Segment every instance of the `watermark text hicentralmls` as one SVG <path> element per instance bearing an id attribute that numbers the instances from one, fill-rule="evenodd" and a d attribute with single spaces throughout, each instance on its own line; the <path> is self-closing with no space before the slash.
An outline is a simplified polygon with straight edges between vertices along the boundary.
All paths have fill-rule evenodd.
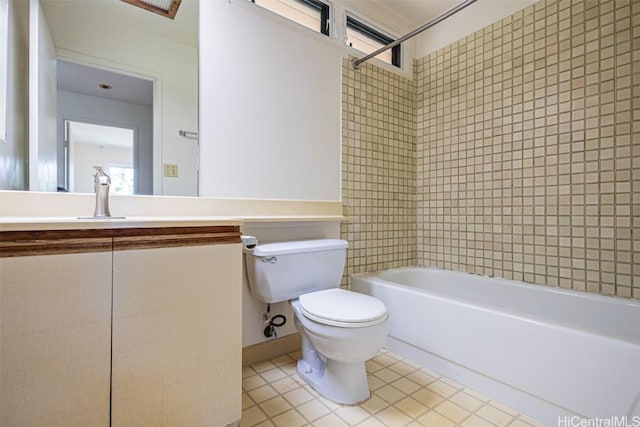
<path id="1" fill-rule="evenodd" d="M 558 418 L 558 427 L 640 427 L 640 416 L 614 416 L 606 418 L 584 418 L 576 416 L 562 416 Z"/>

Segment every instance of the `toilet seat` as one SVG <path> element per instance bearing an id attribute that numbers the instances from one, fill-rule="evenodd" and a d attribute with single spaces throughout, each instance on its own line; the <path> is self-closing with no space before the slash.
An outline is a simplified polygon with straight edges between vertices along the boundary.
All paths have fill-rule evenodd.
<path id="1" fill-rule="evenodd" d="M 348 328 L 372 326 L 382 322 L 388 318 L 386 306 L 379 300 L 368 295 L 336 288 L 299 295 L 301 313 L 306 317 L 317 322 L 328 325 Z"/>

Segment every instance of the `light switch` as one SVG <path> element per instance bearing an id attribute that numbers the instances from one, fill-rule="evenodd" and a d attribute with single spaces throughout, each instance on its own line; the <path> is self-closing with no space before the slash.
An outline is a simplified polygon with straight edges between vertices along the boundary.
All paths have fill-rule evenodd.
<path id="1" fill-rule="evenodd" d="M 176 164 L 164 164 L 164 177 L 178 177 L 178 165 Z"/>

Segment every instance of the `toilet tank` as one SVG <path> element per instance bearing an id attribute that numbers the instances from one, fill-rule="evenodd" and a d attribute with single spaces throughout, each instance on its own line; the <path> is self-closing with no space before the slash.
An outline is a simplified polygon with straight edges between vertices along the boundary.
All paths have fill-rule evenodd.
<path id="1" fill-rule="evenodd" d="M 313 240 L 286 241 L 261 244 L 252 249 L 244 248 L 245 260 L 251 293 L 258 300 L 267 303 L 273 303 L 295 299 L 302 294 L 314 291 L 339 287 L 345 263 L 346 255 L 347 241 L 338 239 L 317 239 Z"/>

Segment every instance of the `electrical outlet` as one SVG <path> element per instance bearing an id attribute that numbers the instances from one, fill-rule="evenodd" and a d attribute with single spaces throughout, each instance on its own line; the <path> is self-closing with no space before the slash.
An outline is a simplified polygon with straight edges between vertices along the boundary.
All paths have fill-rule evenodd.
<path id="1" fill-rule="evenodd" d="M 178 165 L 176 164 L 164 164 L 164 177 L 178 177 Z"/>

